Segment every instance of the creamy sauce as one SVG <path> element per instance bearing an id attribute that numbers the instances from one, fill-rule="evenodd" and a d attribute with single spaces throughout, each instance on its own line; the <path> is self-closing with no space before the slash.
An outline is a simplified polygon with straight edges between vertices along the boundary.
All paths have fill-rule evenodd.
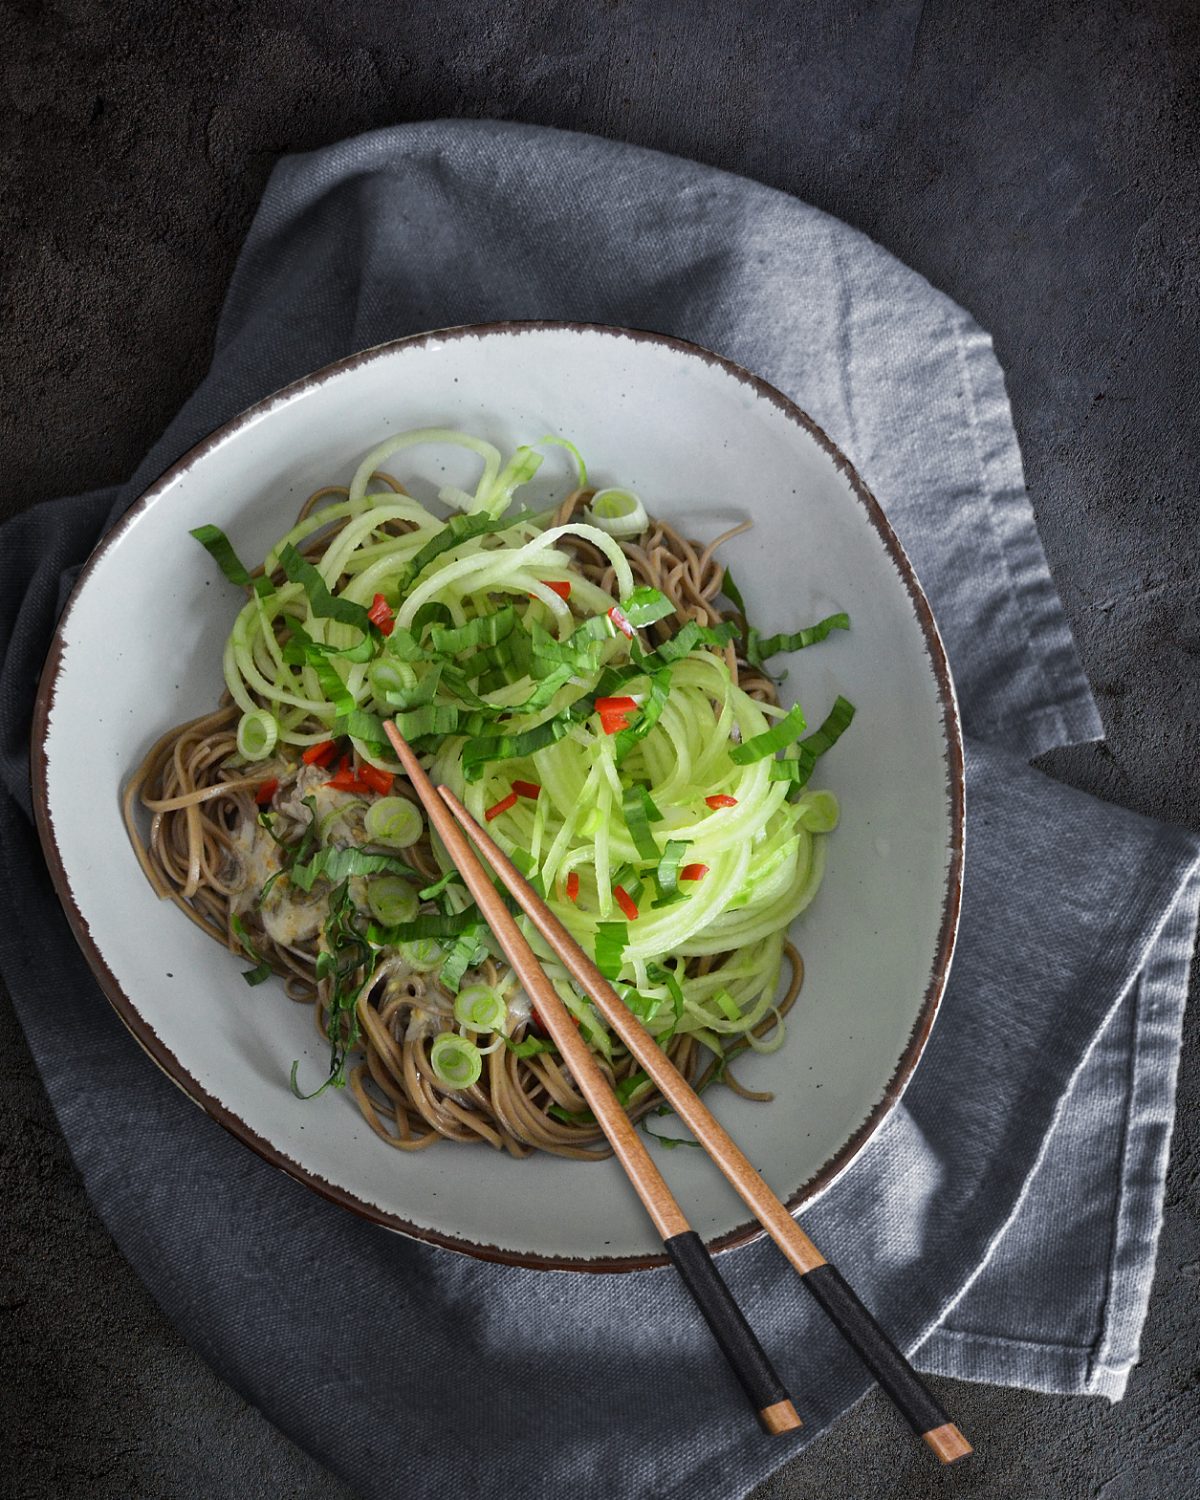
<path id="1" fill-rule="evenodd" d="M 276 843 L 258 824 L 240 823 L 233 836 L 233 843 L 237 856 L 241 878 L 239 889 L 233 904 L 236 912 L 241 913 L 251 906 L 265 883 L 279 870 L 281 861 Z"/>
<path id="2" fill-rule="evenodd" d="M 507 1013 L 510 1033 L 519 1026 L 528 1022 L 532 1012 L 532 1004 L 528 995 L 517 986 L 510 995 L 507 1004 Z"/>
<path id="3" fill-rule="evenodd" d="M 325 902 L 323 896 L 297 892 L 284 877 L 275 882 L 262 901 L 259 914 L 264 930 L 279 945 L 289 947 L 313 937 L 320 931 L 323 922 Z M 279 848 L 270 834 L 257 823 L 242 823 L 237 829 L 233 838 L 243 880 L 234 901 L 234 910 L 240 914 L 255 905 L 264 886 L 280 869 Z"/>
<path id="4" fill-rule="evenodd" d="M 441 1018 L 434 1012 L 414 1006 L 410 1012 L 405 1033 L 405 1041 L 417 1040 L 436 1035 L 442 1030 Z"/>

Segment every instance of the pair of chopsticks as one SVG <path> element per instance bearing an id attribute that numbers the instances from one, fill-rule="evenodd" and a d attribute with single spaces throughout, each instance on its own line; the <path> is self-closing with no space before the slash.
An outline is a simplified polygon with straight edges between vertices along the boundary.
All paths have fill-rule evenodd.
<path id="1" fill-rule="evenodd" d="M 779 1378 L 697 1233 L 692 1229 L 624 1109 L 594 1059 L 467 836 L 551 948 L 799 1274 L 807 1288 L 907 1420 L 943 1463 L 951 1463 L 973 1452 L 969 1443 L 843 1278 L 824 1257 L 681 1074 L 546 904 L 447 786 L 435 788 L 393 722 L 384 723 L 389 740 L 453 862 L 534 1005 L 662 1239 L 666 1249 L 768 1433 L 797 1430 L 802 1423 Z"/>

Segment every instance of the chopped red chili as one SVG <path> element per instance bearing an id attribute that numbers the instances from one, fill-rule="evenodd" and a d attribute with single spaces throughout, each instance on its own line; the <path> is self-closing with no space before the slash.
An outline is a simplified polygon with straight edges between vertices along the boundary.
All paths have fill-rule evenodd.
<path id="1" fill-rule="evenodd" d="M 637 710 L 637 702 L 632 697 L 600 697 L 595 700 L 596 709 L 600 717 L 602 728 L 605 734 L 611 735 L 629 727 L 628 716 Z"/>
<path id="2" fill-rule="evenodd" d="M 257 805 L 264 806 L 270 803 L 278 790 L 280 784 L 278 778 L 271 778 L 261 783 L 256 791 L 255 800 Z"/>
<path id="3" fill-rule="evenodd" d="M 540 794 L 541 788 L 539 784 L 521 780 L 513 780 L 510 788 L 521 797 L 531 800 L 536 800 Z"/>
<path id="4" fill-rule="evenodd" d="M 693 882 L 702 880 L 709 871 L 709 866 L 702 863 L 692 863 L 683 867 L 680 872 L 680 879 Z"/>
<path id="5" fill-rule="evenodd" d="M 627 919 L 632 922 L 639 918 L 639 910 L 635 902 L 622 886 L 618 885 L 613 888 L 613 896 Z"/>
<path id="6" fill-rule="evenodd" d="M 508 795 L 486 810 L 484 819 L 489 822 L 516 804 L 518 797 L 516 791 L 511 791 Z"/>
<path id="7" fill-rule="evenodd" d="M 367 788 L 376 792 L 381 795 L 386 795 L 390 792 L 394 779 L 393 773 L 386 772 L 368 763 L 363 763 L 358 770 L 358 779 Z"/>
<path id="8" fill-rule="evenodd" d="M 361 776 L 360 769 L 353 766 L 350 752 L 341 754 L 336 772 L 324 785 L 338 791 L 353 793 L 364 793 L 370 789 Z"/>
<path id="9" fill-rule="evenodd" d="M 550 589 L 565 601 L 571 597 L 572 583 L 567 580 L 541 580 L 544 586 Z"/>
<path id="10" fill-rule="evenodd" d="M 302 754 L 303 763 L 310 765 L 327 766 L 332 760 L 336 752 L 336 743 L 332 739 L 309 746 Z"/>
<path id="11" fill-rule="evenodd" d="M 705 797 L 706 805 L 711 809 L 716 809 L 732 807 L 737 805 L 737 799 L 727 794 L 716 794 Z"/>
<path id="12" fill-rule="evenodd" d="M 382 593 L 376 593 L 368 613 L 368 618 L 380 631 L 386 637 L 393 633 L 395 626 L 395 619 L 394 614 L 385 597 Z"/>
<path id="13" fill-rule="evenodd" d="M 337 791 L 346 792 L 363 792 L 368 789 L 355 772 L 348 764 L 343 764 L 325 785 Z"/>
<path id="14" fill-rule="evenodd" d="M 572 870 L 568 875 L 565 888 L 568 899 L 575 903 L 577 902 L 580 888 L 580 878 L 578 872 Z"/>
<path id="15" fill-rule="evenodd" d="M 607 613 L 610 620 L 615 627 L 628 638 L 632 640 L 635 636 L 634 629 L 621 609 L 617 606 L 613 606 Z"/>

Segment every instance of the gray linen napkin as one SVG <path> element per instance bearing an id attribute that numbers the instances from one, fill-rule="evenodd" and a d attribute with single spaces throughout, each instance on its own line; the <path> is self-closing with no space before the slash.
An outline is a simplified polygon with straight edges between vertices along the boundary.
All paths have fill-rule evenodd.
<path id="1" fill-rule="evenodd" d="M 425 328 L 511 317 L 569 318 L 649 327 L 701 341 L 760 372 L 802 403 L 850 454 L 888 511 L 932 599 L 956 674 L 967 738 L 969 848 L 960 946 L 942 1015 L 907 1096 L 859 1163 L 805 1218 L 885 1324 L 925 1368 L 975 1378 L 1119 1397 L 1135 1355 L 1153 1268 L 1188 960 L 1194 935 L 1199 838 L 1090 799 L 1029 769 L 1036 752 L 1101 732 L 1032 523 L 1001 375 L 987 338 L 957 307 L 858 233 L 791 198 L 708 168 L 592 138 L 512 125 L 447 122 L 390 129 L 278 164 L 232 280 L 210 374 L 127 486 L 37 508 L 6 527 L 0 557 L 1 856 L 8 918 L 0 928 L 0 963 L 91 1198 L 128 1258 L 185 1336 L 240 1392 L 366 1497 L 443 1494 L 734 1497 L 758 1482 L 863 1393 L 866 1376 L 814 1311 L 769 1243 L 727 1255 L 721 1267 L 799 1400 L 808 1424 L 798 1440 L 763 1442 L 669 1271 L 599 1278 L 502 1269 L 401 1239 L 328 1205 L 265 1165 L 188 1105 L 142 1056 L 101 998 L 57 911 L 28 820 L 26 739 L 34 678 L 70 578 L 98 534 L 190 443 L 277 385 L 360 347 Z"/>

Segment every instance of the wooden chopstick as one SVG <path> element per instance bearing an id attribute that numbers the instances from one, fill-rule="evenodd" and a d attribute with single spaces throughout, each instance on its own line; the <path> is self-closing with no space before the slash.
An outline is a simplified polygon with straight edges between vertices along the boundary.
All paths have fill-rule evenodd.
<path id="1" fill-rule="evenodd" d="M 851 1288 L 810 1239 L 712 1113 L 617 994 L 593 962 L 494 841 L 446 786 L 439 794 L 506 887 L 581 988 L 586 993 L 800 1275 L 805 1285 L 914 1429 L 944 1464 L 969 1456 L 972 1447 Z"/>
<path id="2" fill-rule="evenodd" d="M 783 1434 L 803 1426 L 792 1401 L 755 1335 L 721 1277 L 706 1246 L 688 1222 L 631 1121 L 570 1018 L 568 1012 L 454 817 L 442 802 L 414 754 L 392 722 L 385 722 L 384 730 L 450 856 L 543 1021 L 658 1232 L 667 1251 L 768 1433 Z"/>

